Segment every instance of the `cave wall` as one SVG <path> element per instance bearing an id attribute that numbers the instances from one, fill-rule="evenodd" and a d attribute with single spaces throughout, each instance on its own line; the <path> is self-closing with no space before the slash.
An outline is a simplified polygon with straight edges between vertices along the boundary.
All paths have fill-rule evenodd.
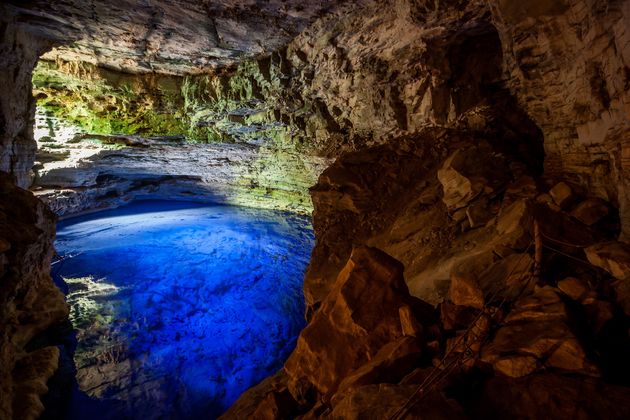
<path id="1" fill-rule="evenodd" d="M 569 221 L 570 240 L 580 241 L 584 232 L 594 242 L 619 233 L 614 221 L 605 236 L 575 223 L 575 218 L 551 198 L 549 188 L 565 179 L 584 202 L 595 197 L 606 199 L 606 210 L 619 209 L 623 240 L 629 228 L 625 137 L 628 133 L 628 26 L 630 1 L 564 0 L 526 3 L 507 0 L 477 1 L 366 0 L 335 8 L 273 54 L 243 63 L 228 73 L 190 77 L 184 89 L 191 105 L 212 103 L 211 112 L 228 112 L 255 101 L 264 104 L 261 121 L 284 124 L 287 132 L 273 140 L 299 154 L 338 158 L 312 190 L 317 245 L 304 283 L 310 318 L 326 324 L 326 316 L 336 317 L 335 306 L 328 298 L 335 283 L 352 279 L 352 265 L 385 266 L 399 292 L 402 274 L 412 294 L 439 301 L 447 287 L 426 280 L 449 279 L 451 269 L 467 257 L 479 257 L 470 250 L 484 244 L 480 265 L 497 264 L 495 258 L 527 253 L 521 241 L 529 235 L 520 224 L 529 218 L 530 201 L 545 200 L 557 218 Z M 30 71 L 38 55 L 27 51 L 45 48 L 10 22 L 3 24 L 3 63 L 8 63 L 2 84 L 17 81 L 16 98 L 2 97 L 2 167 L 17 177 L 20 185 L 28 185 L 28 171 L 34 152 L 29 129 L 34 107 L 29 97 Z M 303 362 L 305 354 L 295 354 L 282 383 L 298 401 L 314 386 L 329 399 L 329 385 L 323 386 Z M 445 200 L 448 183 L 439 178 L 445 174 L 476 181 L 462 208 Z M 381 248 L 403 263 L 405 268 L 381 255 L 375 265 L 360 251 L 353 260 L 352 251 L 366 245 Z M 499 243 L 507 225 L 512 243 Z M 245 397 L 238 407 L 258 408 Z M 388 326 L 398 325 L 399 319 L 388 313 Z M 501 177 L 489 170 L 500 162 Z M 257 399 L 267 398 L 269 391 L 258 392 Z M 70 57 L 71 49 L 53 58 Z M 307 340 L 300 351 L 310 352 Z M 360 310 L 361 297 L 352 301 Z"/>
<path id="2" fill-rule="evenodd" d="M 30 193 L 15 186 L 11 177 L 5 173 L 0 173 L 0 303 L 0 391 L 0 417 L 32 419 L 36 418 L 45 410 L 39 398 L 47 392 L 47 381 L 57 369 L 59 351 L 57 347 L 47 345 L 45 340 L 33 341 L 37 336 L 56 324 L 61 324 L 67 319 L 68 311 L 64 296 L 53 283 L 50 273 L 56 218 L 50 210 Z"/>
<path id="3" fill-rule="evenodd" d="M 622 237 L 626 239 L 630 230 L 628 186 L 629 178 L 627 159 L 628 149 L 627 140 L 630 128 L 630 2 L 624 1 L 569 0 L 520 2 L 503 0 L 490 2 L 494 22 L 500 34 L 504 58 L 503 64 L 506 75 L 506 84 L 522 106 L 545 134 L 545 173 L 551 177 L 560 177 L 583 186 L 596 195 L 616 203 L 620 209 L 623 227 Z"/>
<path id="4" fill-rule="evenodd" d="M 40 55 L 52 46 L 52 41 L 42 38 L 32 31 L 17 23 L 14 16 L 0 4 L 0 84 L 3 88 L 3 93 L 0 97 L 0 171 L 8 172 L 14 176 L 18 185 L 25 188 L 29 186 L 31 181 L 31 167 L 34 161 L 36 149 L 36 145 L 33 139 L 33 131 L 35 104 L 32 95 L 31 79 L 32 71 Z"/>

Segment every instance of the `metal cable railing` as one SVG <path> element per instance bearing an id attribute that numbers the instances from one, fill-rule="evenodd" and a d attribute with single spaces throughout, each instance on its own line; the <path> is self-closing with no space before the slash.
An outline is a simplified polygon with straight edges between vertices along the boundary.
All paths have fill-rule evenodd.
<path id="1" fill-rule="evenodd" d="M 389 420 L 400 420 L 426 395 L 450 375 L 457 365 L 462 365 L 473 357 L 473 345 L 487 338 L 474 330 L 482 316 L 491 313 L 488 318 L 491 322 L 507 301 L 507 294 L 504 294 L 498 305 L 494 306 L 494 310 L 490 311 L 490 304 L 498 297 L 499 293 L 507 291 L 507 285 L 502 288 L 497 288 L 486 301 L 483 307 L 454 345 L 449 349 L 440 361 L 401 407 L 389 417 Z M 542 255 L 542 236 L 538 223 L 534 220 L 534 237 L 506 277 L 509 278 L 520 267 L 524 257 L 528 254 L 533 245 L 535 249 L 535 259 L 529 262 L 524 272 L 530 273 L 529 277 L 524 283 L 523 287 L 517 295 L 516 300 L 524 293 L 532 277 L 537 280 L 540 275 Z M 447 363 L 448 359 L 459 349 L 463 343 L 465 348 Z M 530 272 L 533 264 L 534 272 Z"/>

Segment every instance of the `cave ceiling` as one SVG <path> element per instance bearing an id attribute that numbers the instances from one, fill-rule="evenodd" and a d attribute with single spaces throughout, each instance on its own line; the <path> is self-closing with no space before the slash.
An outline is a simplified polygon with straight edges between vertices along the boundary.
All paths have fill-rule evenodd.
<path id="1" fill-rule="evenodd" d="M 86 62 L 130 73 L 194 74 L 206 72 L 231 65 L 245 59 L 266 54 L 284 45 L 315 19 L 343 2 L 332 0 L 308 2 L 297 0 L 146 0 L 65 0 L 58 1 L 36 0 L 9 0 L 0 3 L 0 11 L 17 23 L 26 31 L 51 41 L 55 48 L 44 55 L 44 59 Z"/>

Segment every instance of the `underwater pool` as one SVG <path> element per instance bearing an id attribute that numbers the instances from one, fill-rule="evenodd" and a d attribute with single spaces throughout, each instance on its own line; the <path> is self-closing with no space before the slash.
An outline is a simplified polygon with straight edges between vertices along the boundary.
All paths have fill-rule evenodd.
<path id="1" fill-rule="evenodd" d="M 53 275 L 64 280 L 76 338 L 74 359 L 78 389 L 73 394 L 68 418 L 93 419 L 214 418 L 227 409 L 243 391 L 279 369 L 294 346 L 296 338 L 304 325 L 303 312 L 302 279 L 313 245 L 313 236 L 309 218 L 282 213 L 225 206 L 178 202 L 146 201 L 133 203 L 124 207 L 62 221 L 58 225 L 56 248 L 63 260 L 53 266 Z"/>

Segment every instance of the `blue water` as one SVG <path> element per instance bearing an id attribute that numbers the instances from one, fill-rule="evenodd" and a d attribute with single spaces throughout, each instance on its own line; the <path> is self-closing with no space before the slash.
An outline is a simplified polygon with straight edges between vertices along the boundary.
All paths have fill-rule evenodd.
<path id="1" fill-rule="evenodd" d="M 214 418 L 229 407 L 243 391 L 279 369 L 294 346 L 296 338 L 304 324 L 303 313 L 302 278 L 314 242 L 309 219 L 283 213 L 225 206 L 175 202 L 147 201 L 134 203 L 121 208 L 59 222 L 56 246 L 58 253 L 66 259 L 52 269 L 66 281 L 72 321 L 77 333 L 77 348 L 73 358 L 77 369 L 78 390 L 71 403 L 70 418 L 142 418 Z"/>

